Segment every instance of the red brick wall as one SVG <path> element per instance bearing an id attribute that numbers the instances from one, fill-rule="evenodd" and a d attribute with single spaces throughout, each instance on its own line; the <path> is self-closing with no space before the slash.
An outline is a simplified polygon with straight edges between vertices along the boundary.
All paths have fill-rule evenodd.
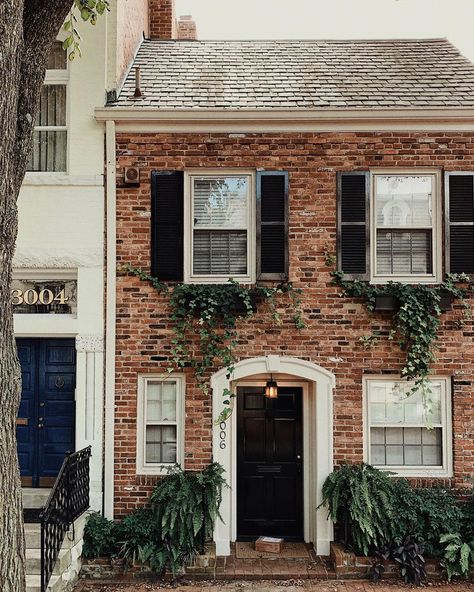
<path id="1" fill-rule="evenodd" d="M 121 0 L 117 5 L 117 69 L 116 73 L 117 79 L 117 88 L 121 87 L 123 80 L 134 57 L 138 46 L 143 39 L 143 35 L 148 36 L 148 0 Z"/>
<path id="2" fill-rule="evenodd" d="M 195 22 L 189 14 L 185 16 L 181 16 L 177 23 L 177 38 L 183 40 L 197 40 L 197 30 Z"/>
<path id="3" fill-rule="evenodd" d="M 445 170 L 474 170 L 474 134 L 408 133 L 301 133 L 297 134 L 179 134 L 135 135 L 119 134 L 117 143 L 119 188 L 117 194 L 118 230 L 117 246 L 119 262 L 150 269 L 150 174 L 152 170 L 181 170 L 188 167 L 231 167 L 281 169 L 289 171 L 290 193 L 290 280 L 303 290 L 303 309 L 307 328 L 297 331 L 290 318 L 285 318 L 282 327 L 276 327 L 264 306 L 250 322 L 240 322 L 237 357 L 246 358 L 272 353 L 308 359 L 334 373 L 336 377 L 334 408 L 334 454 L 336 463 L 362 460 L 362 377 L 366 374 L 400 371 L 405 357 L 396 345 L 386 339 L 390 323 L 390 313 L 368 314 L 361 302 L 339 296 L 340 290 L 330 284 L 329 270 L 322 255 L 326 245 L 334 253 L 336 237 L 336 170 L 366 170 L 370 167 L 439 167 Z M 151 360 L 150 356 L 170 353 L 172 333 L 166 296 L 160 296 L 145 282 L 121 274 L 117 283 L 116 474 L 116 510 L 120 515 L 146 499 L 155 478 L 135 476 L 137 374 L 161 372 L 167 366 Z M 474 474 L 474 330 L 471 321 L 459 331 L 455 322 L 461 315 L 457 304 L 453 311 L 444 314 L 434 373 L 454 376 L 453 399 L 454 463 L 455 477 L 450 484 L 464 486 L 464 478 Z M 211 398 L 197 389 L 189 372 L 186 389 L 186 423 L 185 428 L 186 468 L 199 469 L 211 460 Z M 138 166 L 141 170 L 140 188 L 120 187 L 124 166 Z M 357 340 L 375 329 L 381 330 L 384 336 L 373 349 L 365 349 Z"/>
<path id="4" fill-rule="evenodd" d="M 156 39 L 169 40 L 176 37 L 175 0 L 149 0 L 149 30 L 151 39 Z"/>

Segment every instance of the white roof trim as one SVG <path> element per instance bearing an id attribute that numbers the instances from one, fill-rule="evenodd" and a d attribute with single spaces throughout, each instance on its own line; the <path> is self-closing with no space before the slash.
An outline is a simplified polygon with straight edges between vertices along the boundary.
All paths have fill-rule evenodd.
<path id="1" fill-rule="evenodd" d="M 137 107 L 116 108 L 112 107 L 105 107 L 94 110 L 98 122 L 116 121 L 118 131 L 193 132 L 229 132 L 240 131 L 244 132 L 273 131 L 381 131 L 385 130 L 454 131 L 474 131 L 474 108 L 381 109 L 383 110 L 366 109 L 282 110 L 278 109 L 264 110 L 222 110 L 214 109 L 160 110 L 155 108 Z"/>

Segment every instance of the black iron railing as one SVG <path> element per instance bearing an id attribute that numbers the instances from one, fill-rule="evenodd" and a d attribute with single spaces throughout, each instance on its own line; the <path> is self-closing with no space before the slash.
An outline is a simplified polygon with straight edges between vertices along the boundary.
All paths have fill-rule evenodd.
<path id="1" fill-rule="evenodd" d="M 41 525 L 41 591 L 46 592 L 51 576 L 66 534 L 70 527 L 78 517 L 82 515 L 89 507 L 89 461 L 91 454 L 91 448 L 87 447 L 66 457 L 47 501 L 40 515 Z"/>

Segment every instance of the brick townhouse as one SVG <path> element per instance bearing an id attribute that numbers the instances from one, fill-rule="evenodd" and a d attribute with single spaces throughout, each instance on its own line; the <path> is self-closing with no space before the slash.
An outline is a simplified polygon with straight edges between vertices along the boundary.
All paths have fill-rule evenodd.
<path id="1" fill-rule="evenodd" d="M 138 94 L 133 68 L 116 102 L 96 111 L 96 117 L 107 125 L 108 197 L 108 302 L 117 318 L 106 334 L 115 344 L 115 389 L 111 396 L 106 437 L 114 441 L 113 459 L 106 457 L 115 484 L 108 511 L 118 517 L 144 503 L 160 475 L 174 462 L 194 471 L 214 460 L 224 465 L 228 482 L 215 535 L 217 554 L 228 555 L 231 541 L 270 534 L 314 543 L 318 553 L 328 554 L 332 532 L 326 510 L 318 509 L 323 481 L 338 463 L 365 461 L 425 483 L 463 487 L 474 471 L 473 328 L 469 320 L 459 329 L 459 304 L 443 314 L 431 379 L 435 406 L 432 430 L 426 428 L 420 396 L 396 397 L 405 353 L 388 337 L 392 313 L 368 312 L 361 299 L 341 297 L 341 289 L 332 283 L 330 253 L 347 275 L 379 284 L 391 281 L 437 285 L 449 271 L 474 274 L 474 68 L 446 39 L 365 41 L 176 41 L 153 39 L 142 44 L 135 61 L 142 75 Z M 169 297 L 122 268 L 128 264 L 151 273 L 171 287 L 179 283 L 226 283 L 230 278 L 247 285 L 261 283 L 270 286 L 288 278 L 301 293 L 304 328 L 298 330 L 283 310 L 282 325 L 277 325 L 266 307 L 259 305 L 253 317 L 239 322 L 234 373 L 216 365 L 206 378 L 212 389 L 203 393 L 190 367 L 169 374 L 173 334 Z M 226 387 L 237 393 L 234 412 L 222 425 L 216 425 Z M 382 337 L 369 348 L 360 340 L 376 328 Z M 267 381 L 277 381 L 278 399 L 264 396 Z M 191 356 L 200 357 L 197 338 L 189 342 Z"/>

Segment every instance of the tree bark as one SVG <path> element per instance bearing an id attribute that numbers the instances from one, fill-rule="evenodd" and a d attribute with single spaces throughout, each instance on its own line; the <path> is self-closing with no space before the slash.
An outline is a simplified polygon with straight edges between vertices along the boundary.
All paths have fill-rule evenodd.
<path id="1" fill-rule="evenodd" d="M 17 233 L 17 201 L 32 146 L 32 131 L 37 112 L 41 87 L 43 83 L 48 54 L 71 7 L 72 0 L 0 0 L 0 7 L 0 368 L 0 591 L 5 592 L 25 592 L 25 561 L 21 491 L 16 444 L 16 419 L 21 393 L 21 378 L 14 337 L 13 320 L 10 291 L 13 258 Z"/>

